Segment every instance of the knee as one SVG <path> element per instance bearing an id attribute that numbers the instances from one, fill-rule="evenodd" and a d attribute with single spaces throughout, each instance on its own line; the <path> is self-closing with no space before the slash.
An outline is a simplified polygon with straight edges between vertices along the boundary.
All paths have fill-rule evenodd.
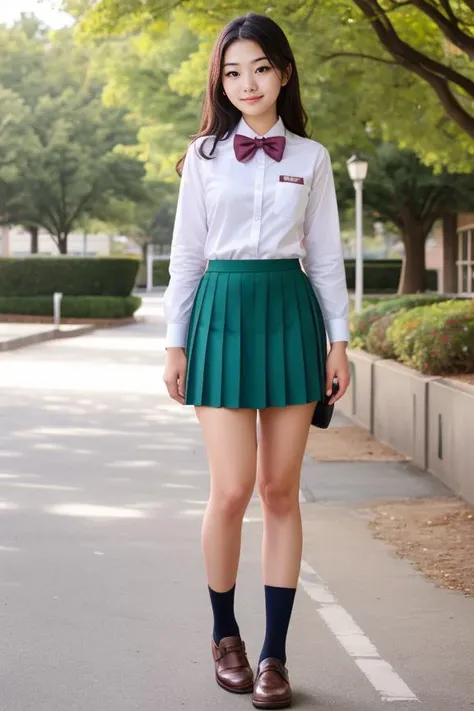
<path id="1" fill-rule="evenodd" d="M 217 491 L 211 494 L 211 500 L 213 508 L 218 511 L 223 515 L 230 518 L 240 517 L 244 514 L 252 494 L 252 490 L 245 486 L 234 486 Z"/>
<path id="2" fill-rule="evenodd" d="M 259 495 L 263 508 L 269 513 L 276 516 L 287 516 L 298 504 L 298 489 L 293 486 L 283 482 L 268 480 L 270 481 L 263 481 L 259 486 Z"/>

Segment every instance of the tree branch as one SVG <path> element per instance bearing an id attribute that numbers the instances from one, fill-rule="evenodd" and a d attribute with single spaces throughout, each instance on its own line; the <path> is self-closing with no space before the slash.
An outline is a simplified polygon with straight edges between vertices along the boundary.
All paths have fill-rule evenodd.
<path id="1" fill-rule="evenodd" d="M 472 59 L 474 59 L 474 39 L 465 33 L 459 28 L 458 21 L 453 12 L 449 4 L 448 0 L 444 0 L 443 5 L 450 16 L 451 20 L 446 17 L 434 6 L 424 0 L 413 0 L 413 5 L 426 15 L 432 19 L 447 38 L 455 45 L 465 52 Z"/>
<path id="2" fill-rule="evenodd" d="M 94 184 L 89 192 L 81 198 L 77 205 L 76 209 L 72 213 L 68 220 L 65 223 L 64 227 L 64 231 L 70 232 L 75 221 L 78 217 L 93 195 L 94 195 L 96 184 Z"/>
<path id="3" fill-rule="evenodd" d="M 328 55 L 318 55 L 316 52 L 316 56 L 320 57 L 323 63 L 330 61 L 333 59 L 343 57 L 361 58 L 386 64 L 392 66 L 397 66 L 398 62 L 385 59 L 383 58 L 356 52 L 339 52 Z"/>
<path id="4" fill-rule="evenodd" d="M 450 0 L 440 0 L 441 4 L 448 16 L 455 25 L 458 26 L 458 19 L 454 13 L 452 9 L 450 4 Z"/>
<path id="5" fill-rule="evenodd" d="M 446 112 L 466 133 L 474 138 L 474 118 L 462 105 L 456 98 L 449 86 L 448 81 L 452 81 L 467 92 L 470 96 L 474 97 L 474 82 L 450 68 L 430 58 L 416 50 L 401 39 L 396 32 L 386 13 L 376 0 L 353 0 L 363 13 L 370 21 L 381 42 L 399 64 L 418 76 L 431 85 L 438 96 Z"/>
<path id="6" fill-rule="evenodd" d="M 405 62 L 405 66 L 411 65 L 428 70 L 434 75 L 442 77 L 458 85 L 474 98 L 474 81 L 445 65 L 420 52 L 409 45 L 398 36 L 393 25 L 388 18 L 385 12 L 379 5 L 377 0 L 353 0 L 372 23 L 375 31 L 384 45 L 395 58 Z"/>

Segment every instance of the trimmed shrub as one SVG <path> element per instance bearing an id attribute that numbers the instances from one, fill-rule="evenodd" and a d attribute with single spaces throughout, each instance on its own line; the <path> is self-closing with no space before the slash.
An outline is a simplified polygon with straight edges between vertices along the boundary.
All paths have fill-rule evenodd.
<path id="1" fill-rule="evenodd" d="M 130 294 L 134 286 L 140 260 L 128 258 L 78 258 L 66 257 L 31 257 L 19 259 L 11 258 L 0 259 L 0 296 L 22 296 L 26 297 L 39 296 L 51 296 L 53 292 L 60 292 L 68 296 L 109 296 L 124 297 Z"/>
<path id="2" fill-rule="evenodd" d="M 169 272 L 169 260 L 155 260 L 153 263 L 153 286 L 168 286 L 170 277 Z"/>
<path id="3" fill-rule="evenodd" d="M 392 341 L 395 354 L 401 362 L 418 370 L 426 375 L 436 375 L 451 373 L 474 372 L 474 300 L 450 300 L 445 302 L 414 308 L 396 317 L 390 327 L 388 336 Z"/>
<path id="4" fill-rule="evenodd" d="M 364 293 L 396 293 L 398 289 L 401 275 L 402 263 L 401 259 L 385 259 L 381 260 L 364 260 L 363 267 Z M 350 290 L 355 290 L 355 260 L 348 258 L 345 262 L 347 285 Z M 425 270 L 424 289 L 429 290 L 436 291 L 438 287 L 437 270 Z"/>
<path id="5" fill-rule="evenodd" d="M 366 348 L 369 353 L 380 356 L 387 359 L 391 359 L 396 358 L 393 343 L 388 332 L 394 320 L 398 316 L 400 312 L 387 314 L 377 319 L 370 328 L 366 337 Z"/>
<path id="6" fill-rule="evenodd" d="M 415 294 L 411 295 L 406 295 L 378 301 L 377 303 L 364 309 L 359 313 L 353 313 L 351 319 L 351 346 L 357 348 L 367 348 L 367 337 L 372 326 L 382 317 L 391 314 L 396 314 L 421 304 L 425 305 L 442 301 L 446 301 L 446 297 L 440 294 Z"/>
<path id="7" fill-rule="evenodd" d="M 396 293 L 399 285 L 401 270 L 401 260 L 366 260 L 363 265 L 364 269 L 364 293 Z M 153 282 L 154 286 L 167 286 L 169 282 L 169 260 L 155 260 L 153 264 Z M 355 260 L 345 260 L 346 278 L 348 287 L 351 291 L 355 289 Z M 424 289 L 431 291 L 437 291 L 437 270 L 427 270 L 425 274 L 425 280 Z"/>
<path id="8" fill-rule="evenodd" d="M 133 296 L 120 297 L 106 296 L 64 296 L 61 302 L 61 316 L 65 318 L 98 319 L 115 319 L 131 317 L 141 305 L 141 298 Z M 53 316 L 53 300 L 51 296 L 27 297 L 0 297 L 0 314 L 32 315 L 39 316 Z"/>

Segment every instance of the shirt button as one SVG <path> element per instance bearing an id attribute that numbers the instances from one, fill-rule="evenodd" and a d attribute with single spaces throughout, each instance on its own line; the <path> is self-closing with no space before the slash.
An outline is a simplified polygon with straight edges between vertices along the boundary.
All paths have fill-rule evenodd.
<path id="1" fill-rule="evenodd" d="M 255 218 L 255 221 L 259 221 L 260 220 L 260 216 L 257 215 Z"/>

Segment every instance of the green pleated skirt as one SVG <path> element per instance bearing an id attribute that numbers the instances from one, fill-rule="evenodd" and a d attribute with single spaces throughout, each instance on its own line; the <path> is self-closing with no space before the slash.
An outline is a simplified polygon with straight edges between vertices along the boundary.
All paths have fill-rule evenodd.
<path id="1" fill-rule="evenodd" d="M 324 323 L 320 307 L 307 276 L 302 270 L 298 259 L 280 259 L 276 260 L 211 260 L 198 288 L 191 316 L 186 349 L 188 364 L 185 392 L 185 404 L 199 406 L 262 409 L 268 407 L 282 407 L 319 401 L 324 396 L 327 346 Z"/>

